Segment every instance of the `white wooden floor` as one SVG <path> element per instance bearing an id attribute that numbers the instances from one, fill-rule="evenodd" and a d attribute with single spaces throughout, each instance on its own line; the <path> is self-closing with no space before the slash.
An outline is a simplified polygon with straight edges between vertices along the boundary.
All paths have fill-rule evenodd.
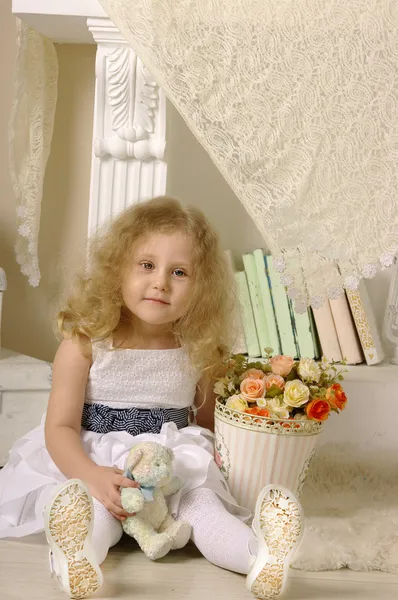
<path id="1" fill-rule="evenodd" d="M 112 549 L 103 565 L 105 583 L 94 598 L 98 600 L 142 600 L 214 600 L 248 600 L 252 597 L 244 588 L 244 577 L 216 568 L 201 557 L 192 545 L 179 552 L 173 552 L 160 561 L 153 563 L 146 558 L 132 541 L 127 539 Z M 43 536 L 32 536 L 23 541 L 0 540 L 0 600 L 61 600 L 67 598 L 59 589 L 56 581 L 49 577 L 47 550 Z M 376 572 L 368 573 L 357 573 L 350 571 L 341 571 L 321 573 L 306 573 L 292 571 L 286 600 L 349 600 L 357 598 L 361 600 L 394 600 L 398 598 L 398 576 Z"/>

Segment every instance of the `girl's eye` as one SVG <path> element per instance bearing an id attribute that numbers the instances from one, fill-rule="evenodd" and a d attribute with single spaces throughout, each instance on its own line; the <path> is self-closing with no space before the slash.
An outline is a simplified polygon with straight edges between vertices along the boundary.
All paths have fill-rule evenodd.
<path id="1" fill-rule="evenodd" d="M 178 277 L 185 277 L 186 275 L 186 274 L 183 270 L 179 269 L 176 269 L 172 272 Z"/>
<path id="2" fill-rule="evenodd" d="M 153 269 L 153 264 L 148 262 L 143 262 L 145 263 L 141 263 L 141 265 L 145 270 L 149 270 Z"/>

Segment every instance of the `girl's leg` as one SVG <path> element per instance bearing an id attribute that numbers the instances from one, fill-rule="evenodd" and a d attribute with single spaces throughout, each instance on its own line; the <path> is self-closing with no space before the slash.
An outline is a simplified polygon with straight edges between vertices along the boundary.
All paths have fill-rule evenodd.
<path id="1" fill-rule="evenodd" d="M 93 497 L 94 513 L 94 525 L 91 540 L 91 544 L 95 554 L 98 565 L 102 564 L 106 557 L 110 548 L 117 544 L 120 540 L 123 534 L 123 530 L 120 522 L 111 515 L 104 505 L 94 498 Z"/>
<path id="2" fill-rule="evenodd" d="M 181 500 L 178 514 L 178 518 L 189 523 L 192 528 L 192 540 L 203 556 L 210 562 L 222 568 L 243 574 L 248 574 L 257 550 L 257 544 L 256 539 L 251 529 L 237 518 L 229 513 L 215 492 L 207 488 L 196 488 L 185 495 Z"/>
<path id="3" fill-rule="evenodd" d="M 95 592 L 102 583 L 102 574 L 99 566 L 105 558 L 110 547 L 119 541 L 122 534 L 122 527 L 99 502 L 93 500 L 87 489 L 80 480 L 69 480 L 57 488 L 44 513 L 44 524 L 46 536 L 50 547 L 50 557 L 51 567 L 55 572 L 62 588 L 72 597 L 84 598 Z"/>
<path id="4" fill-rule="evenodd" d="M 217 566 L 247 575 L 246 586 L 258 599 L 275 599 L 284 592 L 288 570 L 302 532 L 302 512 L 298 501 L 289 491 L 277 486 L 266 486 L 259 495 L 253 522 L 253 530 L 229 513 L 216 494 L 211 489 L 201 488 L 194 489 L 181 499 L 178 518 L 187 521 L 192 527 L 192 540 L 205 558 Z"/>

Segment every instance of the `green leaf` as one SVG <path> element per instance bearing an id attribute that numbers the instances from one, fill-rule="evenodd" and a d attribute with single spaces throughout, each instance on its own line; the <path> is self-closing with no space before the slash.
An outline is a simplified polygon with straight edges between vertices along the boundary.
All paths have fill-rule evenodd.
<path id="1" fill-rule="evenodd" d="M 287 381 L 291 381 L 295 379 L 298 379 L 297 371 L 297 367 L 295 364 L 292 369 L 288 376 L 284 378 L 286 382 Z"/>
<path id="2" fill-rule="evenodd" d="M 283 394 L 283 390 L 281 390 L 278 386 L 274 385 L 272 385 L 267 391 L 266 396 L 272 398 L 277 396 Z"/>

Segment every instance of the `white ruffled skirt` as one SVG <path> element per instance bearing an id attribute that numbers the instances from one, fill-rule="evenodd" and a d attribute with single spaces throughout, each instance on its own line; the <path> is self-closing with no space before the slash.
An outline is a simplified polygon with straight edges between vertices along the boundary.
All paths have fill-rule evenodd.
<path id="1" fill-rule="evenodd" d="M 241 521 L 247 521 L 250 517 L 250 511 L 242 507 L 234 500 L 222 475 L 214 461 L 214 437 L 211 432 L 196 425 L 191 425 L 179 430 L 174 423 L 165 423 L 159 434 L 144 433 L 137 436 L 133 436 L 125 432 L 98 433 L 82 430 L 82 440 L 85 453 L 97 464 L 103 466 L 115 466 L 124 470 L 128 452 L 134 445 L 146 441 L 157 442 L 172 449 L 175 455 L 174 472 L 185 482 L 182 490 L 169 499 L 169 511 L 176 516 L 181 497 L 193 489 L 200 487 L 210 488 L 217 494 L 230 513 L 236 515 Z M 0 538 L 11 537 L 21 537 L 43 531 L 43 510 L 55 487 L 66 480 L 51 458 L 45 446 L 43 417 L 41 425 L 18 440 L 11 449 L 8 463 L 0 472 Z"/>

